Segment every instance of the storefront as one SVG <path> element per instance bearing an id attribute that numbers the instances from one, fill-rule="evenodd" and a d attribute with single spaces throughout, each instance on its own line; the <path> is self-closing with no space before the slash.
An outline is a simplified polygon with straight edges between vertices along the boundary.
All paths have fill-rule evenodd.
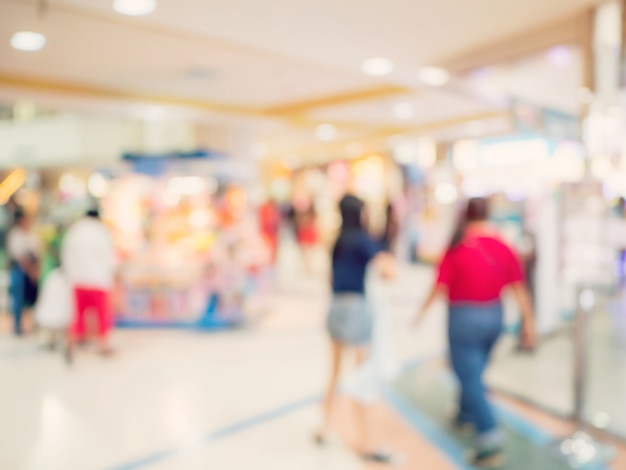
<path id="1" fill-rule="evenodd" d="M 268 250 L 259 232 L 255 210 L 246 190 L 249 180 L 243 175 L 235 178 L 225 163 L 201 156 L 174 155 L 165 157 L 145 156 L 129 156 L 123 165 L 89 171 L 58 172 L 49 182 L 55 182 L 55 191 L 46 188 L 50 208 L 55 208 L 53 212 L 44 213 L 44 218 L 59 225 L 67 225 L 96 203 L 100 206 L 103 220 L 109 226 L 120 261 L 119 277 L 114 296 L 117 325 L 131 327 L 183 327 L 216 328 L 237 325 L 245 320 L 249 305 L 260 291 L 269 267 Z"/>
<path id="2" fill-rule="evenodd" d="M 352 193 L 365 201 L 369 212 L 371 229 L 375 233 L 382 232 L 386 219 L 386 208 L 388 203 L 402 194 L 403 183 L 401 171 L 391 158 L 383 154 L 370 154 L 352 159 L 340 159 L 327 164 L 311 165 L 293 169 L 281 162 L 271 162 L 266 171 L 266 194 L 279 203 L 305 207 L 312 205 L 317 215 L 317 225 L 320 241 L 326 246 L 334 240 L 340 223 L 337 205 L 341 197 L 348 192 Z"/>

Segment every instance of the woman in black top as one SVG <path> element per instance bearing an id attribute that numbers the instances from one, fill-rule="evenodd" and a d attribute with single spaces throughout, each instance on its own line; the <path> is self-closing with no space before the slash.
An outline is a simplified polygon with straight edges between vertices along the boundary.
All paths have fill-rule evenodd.
<path id="1" fill-rule="evenodd" d="M 338 379 L 340 374 L 344 352 L 353 351 L 360 363 L 364 360 L 372 335 L 372 317 L 369 311 L 365 296 L 365 281 L 366 271 L 370 263 L 375 263 L 384 276 L 389 277 L 393 275 L 393 261 L 389 255 L 381 252 L 380 245 L 371 238 L 364 227 L 364 205 L 361 200 L 348 194 L 341 201 L 339 207 L 342 219 L 341 231 L 332 251 L 332 284 L 333 296 L 327 320 L 327 329 L 331 339 L 331 350 L 332 362 L 330 379 L 324 402 L 324 419 L 322 427 L 317 436 L 318 443 L 323 443 L 329 430 Z M 357 404 L 358 418 L 357 428 L 361 433 L 357 445 L 357 450 L 364 459 L 382 462 L 389 462 L 389 457 L 373 450 L 369 442 L 366 409 L 362 404 Z"/>

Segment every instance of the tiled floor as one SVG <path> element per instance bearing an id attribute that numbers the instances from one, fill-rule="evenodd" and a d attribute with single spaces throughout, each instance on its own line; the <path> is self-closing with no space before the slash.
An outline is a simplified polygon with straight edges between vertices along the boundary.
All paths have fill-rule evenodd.
<path id="1" fill-rule="evenodd" d="M 167 469 L 178 470 L 214 468 L 222 470 L 256 469 L 311 469 L 346 470 L 366 468 L 347 448 L 352 427 L 344 403 L 337 424 L 341 439 L 321 450 L 310 440 L 319 420 L 317 400 L 326 378 L 328 357 L 323 322 L 328 296 L 324 276 L 302 277 L 284 274 L 270 299 L 268 311 L 246 330 L 211 334 L 188 331 L 117 331 L 114 340 L 120 354 L 106 361 L 88 350 L 79 352 L 74 368 L 68 369 L 59 355 L 42 351 L 33 339 L 16 340 L 4 333 L 0 339 L 0 470 L 96 470 Z M 406 327 L 430 281 L 430 269 L 406 269 L 397 285 L 390 288 L 396 352 L 400 362 L 441 355 L 445 348 L 445 318 L 442 305 L 438 305 L 418 332 Z M 450 470 L 460 468 L 424 431 L 413 427 L 389 405 L 382 402 L 375 407 L 376 430 L 381 442 L 406 456 L 405 470 Z"/>
<path id="2" fill-rule="evenodd" d="M 574 404 L 573 387 L 574 375 L 572 327 L 568 326 L 554 336 L 546 339 L 534 355 L 516 353 L 514 338 L 505 338 L 501 341 L 490 371 L 488 375 L 490 384 L 499 390 L 505 391 L 538 404 L 563 416 L 572 415 Z M 597 425 L 605 426 L 626 438 L 626 408 L 622 400 L 626 393 L 626 300 L 620 297 L 603 304 L 589 319 L 587 381 L 585 404 L 585 410 L 588 421 Z M 546 393 L 546 388 L 550 388 L 550 393 Z"/>

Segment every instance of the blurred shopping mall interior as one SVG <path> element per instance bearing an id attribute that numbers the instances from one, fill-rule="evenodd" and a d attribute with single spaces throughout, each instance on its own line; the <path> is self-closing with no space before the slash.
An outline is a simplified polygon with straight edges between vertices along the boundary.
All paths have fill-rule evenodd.
<path id="1" fill-rule="evenodd" d="M 410 470 L 464 470 L 479 467 L 513 470 L 594 469 L 626 470 L 626 25 L 626 0 L 66 0 L 0 0 L 0 470 L 372 470 L 388 467 Z M 502 437 L 494 460 L 455 419 L 456 405 L 466 394 L 450 365 L 447 303 L 438 298 L 423 323 L 415 320 L 436 277 L 465 203 L 472 197 L 489 200 L 489 228 L 518 255 L 533 306 L 538 344 L 524 347 L 528 325 L 509 290 L 503 290 L 504 326 L 483 379 Z M 336 240 L 343 231 L 339 203 L 349 193 L 365 206 L 364 231 L 392 255 L 393 276 L 370 262 L 364 298 L 374 323 L 363 364 L 346 355 L 333 407 L 331 432 L 322 439 L 323 404 L 332 364 L 329 334 L 338 293 Z M 365 428 L 376 447 L 371 455 L 359 448 Z M 85 270 L 71 279 L 71 265 L 91 263 Z M 111 275 L 96 288 L 85 279 Z M 367 425 L 353 418 L 367 408 Z"/>

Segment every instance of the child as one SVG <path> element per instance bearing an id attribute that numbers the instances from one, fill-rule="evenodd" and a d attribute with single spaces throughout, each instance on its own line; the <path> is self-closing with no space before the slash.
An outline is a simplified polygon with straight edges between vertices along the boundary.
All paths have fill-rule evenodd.
<path id="1" fill-rule="evenodd" d="M 74 306 L 72 292 L 69 284 L 61 269 L 62 268 L 55 268 L 49 274 L 43 284 L 41 292 L 35 308 L 35 317 L 38 324 L 41 328 L 47 330 L 49 334 L 49 348 L 54 349 L 60 339 L 66 339 L 66 333 L 73 316 Z"/>

